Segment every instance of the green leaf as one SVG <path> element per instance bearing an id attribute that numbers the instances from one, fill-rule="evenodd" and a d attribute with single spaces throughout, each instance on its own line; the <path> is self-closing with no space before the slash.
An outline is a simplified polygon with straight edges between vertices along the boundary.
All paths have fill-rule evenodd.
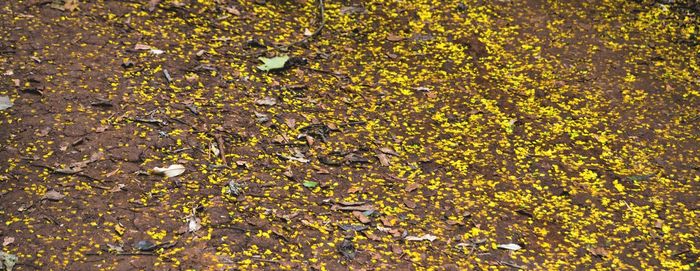
<path id="1" fill-rule="evenodd" d="M 310 181 L 304 181 L 303 183 L 303 187 L 304 186 L 308 188 L 316 188 L 314 187 L 318 186 L 318 182 Z"/>
<path id="2" fill-rule="evenodd" d="M 285 64 L 289 59 L 290 58 L 286 55 L 282 55 L 284 56 L 279 56 L 271 58 L 259 57 L 258 59 L 264 63 L 264 64 L 257 66 L 257 68 L 263 71 L 268 71 L 283 68 Z"/>

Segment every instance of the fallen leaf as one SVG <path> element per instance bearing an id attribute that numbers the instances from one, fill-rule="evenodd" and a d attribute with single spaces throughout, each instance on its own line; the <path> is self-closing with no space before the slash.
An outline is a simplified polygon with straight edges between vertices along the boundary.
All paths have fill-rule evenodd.
<path id="1" fill-rule="evenodd" d="M 331 210 L 353 211 L 368 211 L 375 210 L 375 208 L 370 204 L 364 204 L 366 205 L 355 206 L 351 206 L 333 205 L 331 208 Z"/>
<path id="2" fill-rule="evenodd" d="M 352 187 L 348 189 L 347 192 L 348 193 L 350 194 L 358 192 L 362 190 L 362 187 Z"/>
<path id="3" fill-rule="evenodd" d="M 663 220 L 657 219 L 654 224 L 654 228 L 661 229 L 663 226 L 664 225 Z"/>
<path id="4" fill-rule="evenodd" d="M 13 104 L 11 100 L 10 100 L 8 96 L 0 96 L 0 111 L 7 109 L 13 106 Z"/>
<path id="5" fill-rule="evenodd" d="M 211 144 L 210 142 L 210 150 L 212 154 L 214 157 L 218 157 L 220 153 L 220 150 L 217 148 L 216 143 L 212 142 Z"/>
<path id="6" fill-rule="evenodd" d="M 72 12 L 73 11 L 76 9 L 77 9 L 79 2 L 78 4 L 78 0 L 65 0 L 63 7 L 64 9 Z"/>
<path id="7" fill-rule="evenodd" d="M 383 239 L 377 235 L 373 233 L 365 232 L 363 232 L 367 238 L 373 241 L 380 241 Z"/>
<path id="8" fill-rule="evenodd" d="M 33 207 L 34 203 L 33 202 L 29 202 L 29 203 L 22 204 L 17 210 L 19 212 L 23 212 Z"/>
<path id="9" fill-rule="evenodd" d="M 305 138 L 307 142 L 308 147 L 309 146 L 313 146 L 314 142 L 315 142 L 313 137 L 306 135 Z"/>
<path id="10" fill-rule="evenodd" d="M 7 236 L 3 238 L 3 244 L 2 242 L 3 247 L 6 247 L 11 244 L 14 243 L 15 239 L 16 238 L 9 236 Z"/>
<path id="11" fill-rule="evenodd" d="M 134 246 L 137 250 L 142 251 L 150 251 L 154 250 L 157 246 L 156 244 L 150 241 L 146 240 L 140 240 L 142 241 L 138 241 Z"/>
<path id="12" fill-rule="evenodd" d="M 290 168 L 286 168 L 288 169 L 283 172 L 283 175 L 288 178 L 293 178 L 294 176 L 294 175 Z"/>
<path id="13" fill-rule="evenodd" d="M 116 245 L 107 243 L 107 246 L 109 250 L 114 252 L 116 253 L 120 253 L 124 252 L 123 247 L 120 245 Z"/>
<path id="14" fill-rule="evenodd" d="M 395 42 L 401 41 L 405 39 L 405 37 L 400 36 L 393 34 L 389 33 L 386 38 L 388 41 Z"/>
<path id="15" fill-rule="evenodd" d="M 402 248 L 398 245 L 396 244 L 392 244 L 391 247 L 392 252 L 395 254 L 400 255 L 404 252 Z"/>
<path id="16" fill-rule="evenodd" d="M 309 163 L 310 161 L 310 160 L 303 157 L 289 156 L 283 155 L 279 155 L 280 157 L 284 159 L 289 160 L 295 161 L 303 163 Z"/>
<path id="17" fill-rule="evenodd" d="M 354 245 L 350 239 L 346 238 L 345 238 L 338 247 L 339 252 L 345 257 L 349 259 L 353 259 L 355 258 L 356 250 Z"/>
<path id="18" fill-rule="evenodd" d="M 419 188 L 420 186 L 419 184 L 415 183 L 411 183 L 409 184 L 405 187 L 405 191 L 407 192 L 411 192 Z"/>
<path id="19" fill-rule="evenodd" d="M 382 223 L 385 227 L 390 227 L 394 226 L 394 219 L 393 221 L 392 217 L 381 217 L 380 219 Z"/>
<path id="20" fill-rule="evenodd" d="M 134 48 L 134 50 L 150 50 L 151 48 L 152 47 L 146 44 L 138 43 L 137 43 Z"/>
<path id="21" fill-rule="evenodd" d="M 307 28 L 305 28 L 303 34 L 308 37 L 313 35 L 313 32 L 311 31 Z"/>
<path id="22" fill-rule="evenodd" d="M 242 186 L 235 181 L 236 180 L 230 180 L 228 184 L 228 192 L 233 195 L 237 196 L 241 194 L 243 191 Z"/>
<path id="23" fill-rule="evenodd" d="M 596 248 L 589 249 L 589 252 L 595 256 L 601 257 L 603 258 L 608 256 L 610 252 L 603 247 L 594 247 Z"/>
<path id="24" fill-rule="evenodd" d="M 240 168 L 250 168 L 250 164 L 246 161 L 240 160 L 236 160 L 238 161 L 235 161 L 236 166 Z"/>
<path id="25" fill-rule="evenodd" d="M 383 153 L 395 156 L 396 156 L 400 155 L 392 149 L 387 147 L 382 147 L 378 149 Z"/>
<path id="26" fill-rule="evenodd" d="M 359 14 L 366 12 L 365 8 L 361 6 L 344 6 L 340 8 L 340 12 L 342 15 L 346 15 Z"/>
<path id="27" fill-rule="evenodd" d="M 390 161 L 388 157 L 385 153 L 379 153 L 376 155 L 379 160 L 381 165 L 386 167 L 389 166 L 390 166 Z"/>
<path id="28" fill-rule="evenodd" d="M 265 114 L 260 113 L 256 111 L 254 111 L 255 118 L 257 123 L 264 123 L 270 120 L 269 116 Z"/>
<path id="29" fill-rule="evenodd" d="M 296 120 L 292 118 L 285 118 L 284 121 L 287 126 L 291 129 L 294 129 L 296 126 Z"/>
<path id="30" fill-rule="evenodd" d="M 499 244 L 497 247 L 497 248 L 502 249 L 514 251 L 520 250 L 522 248 L 520 245 L 513 243 L 509 243 L 505 244 Z"/>
<path id="31" fill-rule="evenodd" d="M 355 218 L 359 220 L 358 221 L 362 222 L 360 223 L 366 224 L 371 222 L 371 219 L 370 219 L 361 212 L 357 211 L 353 211 L 352 213 Z"/>
<path id="32" fill-rule="evenodd" d="M 174 177 L 180 175 L 185 172 L 185 168 L 183 165 L 179 164 L 173 164 L 166 168 L 154 167 L 153 169 L 153 173 L 159 175 L 161 175 L 167 177 Z"/>
<path id="33" fill-rule="evenodd" d="M 437 239 L 437 236 L 436 236 L 429 234 L 425 234 L 423 235 L 418 237 L 416 236 L 407 236 L 406 235 L 405 240 L 410 241 L 424 241 L 426 240 L 431 242 Z"/>
<path id="34" fill-rule="evenodd" d="M 318 182 L 310 181 L 305 181 L 301 184 L 304 184 L 302 185 L 308 188 L 314 188 L 318 186 Z"/>
<path id="35" fill-rule="evenodd" d="M 232 14 L 236 16 L 240 16 L 241 14 L 241 12 L 235 7 L 226 7 L 225 9 L 227 12 Z"/>
<path id="36" fill-rule="evenodd" d="M 368 226 L 364 225 L 352 224 L 350 225 L 346 224 L 342 224 L 338 226 L 345 231 L 355 231 L 359 232 L 368 229 Z"/>
<path id="37" fill-rule="evenodd" d="M 54 201 L 58 201 L 64 198 L 66 196 L 55 190 L 49 190 L 51 191 L 47 191 L 42 198 L 43 199 Z"/>
<path id="38" fill-rule="evenodd" d="M 276 105 L 277 101 L 275 98 L 271 97 L 264 97 L 266 98 L 257 99 L 254 104 L 268 106 L 272 106 Z"/>
<path id="39" fill-rule="evenodd" d="M 283 56 L 279 56 L 271 58 L 259 57 L 258 59 L 264 63 L 264 64 L 257 66 L 257 68 L 263 71 L 267 71 L 284 68 L 285 65 L 289 59 L 290 58 L 286 55 L 281 55 Z"/>
<path id="40" fill-rule="evenodd" d="M 411 209 L 415 209 L 417 205 L 416 204 L 415 202 L 408 198 L 404 198 L 403 201 L 404 205 L 409 208 Z"/>
<path id="41" fill-rule="evenodd" d="M 189 216 L 191 217 L 188 220 L 188 231 L 191 232 L 195 232 L 201 229 L 201 219 L 198 218 L 193 216 Z"/>

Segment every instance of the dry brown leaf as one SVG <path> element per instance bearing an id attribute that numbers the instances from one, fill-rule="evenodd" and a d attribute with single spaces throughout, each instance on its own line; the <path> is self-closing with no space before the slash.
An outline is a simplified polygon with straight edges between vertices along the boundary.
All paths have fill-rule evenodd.
<path id="1" fill-rule="evenodd" d="M 663 226 L 663 220 L 657 219 L 654 224 L 654 228 L 661 229 Z"/>
<path id="2" fill-rule="evenodd" d="M 8 236 L 4 237 L 2 245 L 4 246 L 2 247 L 6 247 L 11 244 L 14 243 L 15 239 L 14 237 L 13 237 Z"/>
<path id="3" fill-rule="evenodd" d="M 388 34 L 386 38 L 388 41 L 395 42 L 401 41 L 405 39 L 405 37 L 404 37 L 390 33 L 391 34 Z"/>
<path id="4" fill-rule="evenodd" d="M 134 50 L 150 50 L 152 47 L 146 44 L 138 43 L 137 43 L 134 48 Z"/>
<path id="5" fill-rule="evenodd" d="M 63 7 L 66 10 L 71 12 L 78 8 L 78 0 L 65 0 Z"/>
<path id="6" fill-rule="evenodd" d="M 393 253 L 397 255 L 401 255 L 403 253 L 403 249 L 398 245 L 396 244 L 392 244 L 391 247 Z"/>
<path id="7" fill-rule="evenodd" d="M 66 196 L 55 190 L 49 190 L 51 191 L 47 191 L 42 198 L 43 199 L 54 201 L 58 201 L 64 198 Z"/>
<path id="8" fill-rule="evenodd" d="M 331 210 L 337 211 L 335 210 L 348 211 L 364 211 L 375 210 L 375 209 L 371 204 L 367 204 L 358 206 L 347 206 L 337 205 L 338 204 L 331 206 Z"/>
<path id="9" fill-rule="evenodd" d="M 403 201 L 404 205 L 409 208 L 411 209 L 415 209 L 416 207 L 417 206 L 415 202 L 410 199 L 406 198 L 404 198 Z"/>
<path id="10" fill-rule="evenodd" d="M 338 131 L 339 129 L 337 125 L 333 123 L 329 123 L 325 125 L 331 130 L 334 131 Z"/>
<path id="11" fill-rule="evenodd" d="M 352 194 L 352 193 L 356 193 L 362 190 L 362 187 L 352 187 L 347 190 L 347 193 Z"/>
<path id="12" fill-rule="evenodd" d="M 290 168 L 289 168 L 284 172 L 283 173 L 283 174 L 285 177 L 292 178 L 294 177 L 294 175 Z"/>
<path id="13" fill-rule="evenodd" d="M 419 184 L 415 183 L 411 183 L 409 184 L 405 187 L 405 191 L 407 192 L 411 192 L 419 188 L 420 186 Z"/>
<path id="14" fill-rule="evenodd" d="M 284 121 L 287 126 L 291 129 L 294 129 L 296 126 L 296 120 L 292 118 L 285 118 Z"/>
<path id="15" fill-rule="evenodd" d="M 392 149 L 388 147 L 382 147 L 378 149 L 383 153 L 395 156 L 398 156 L 399 154 L 397 152 Z"/>
<path id="16" fill-rule="evenodd" d="M 604 248 L 599 246 L 591 249 L 589 249 L 589 252 L 595 256 L 602 257 L 606 257 L 609 255 L 609 251 Z"/>
<path id="17" fill-rule="evenodd" d="M 390 166 L 390 161 L 388 157 L 385 153 L 379 153 L 376 155 L 379 160 L 381 165 L 386 167 L 389 166 Z"/>
<path id="18" fill-rule="evenodd" d="M 380 241 L 383 239 L 377 235 L 373 233 L 365 232 L 363 232 L 366 237 L 371 240 L 376 241 Z"/>
<path id="19" fill-rule="evenodd" d="M 352 213 L 355 218 L 359 220 L 358 221 L 362 222 L 360 223 L 366 224 L 371 222 L 371 219 L 370 219 L 366 216 L 360 212 L 358 211 L 353 211 Z"/>
<path id="20" fill-rule="evenodd" d="M 366 203 L 365 201 L 339 201 L 338 204 L 345 206 L 357 206 L 362 205 Z"/>
<path id="21" fill-rule="evenodd" d="M 314 142 L 315 142 L 313 137 L 307 135 L 306 137 L 305 135 L 305 138 L 307 142 L 308 146 L 313 146 Z"/>
<path id="22" fill-rule="evenodd" d="M 380 219 L 382 223 L 385 227 L 391 227 L 395 225 L 394 221 L 392 217 L 381 217 Z"/>
<path id="23" fill-rule="evenodd" d="M 227 12 L 232 14 L 236 16 L 240 16 L 241 14 L 241 13 L 236 7 L 230 6 L 232 7 L 226 7 L 225 9 Z"/>

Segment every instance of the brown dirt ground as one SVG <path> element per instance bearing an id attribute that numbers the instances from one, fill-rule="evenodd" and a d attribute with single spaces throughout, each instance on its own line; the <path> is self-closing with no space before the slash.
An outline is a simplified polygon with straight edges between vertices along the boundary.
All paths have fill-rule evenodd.
<path id="1" fill-rule="evenodd" d="M 694 2 L 642 1 L 325 1 L 326 25 L 319 35 L 289 48 L 281 48 L 319 27 L 316 1 L 163 1 L 150 10 L 148 1 L 79 1 L 77 10 L 60 10 L 64 1 L 21 0 L 0 2 L 0 95 L 9 95 L 15 106 L 0 113 L 0 240 L 8 241 L 1 250 L 19 256 L 17 270 L 273 270 L 284 269 L 353 270 L 616 269 L 688 269 L 697 267 L 699 226 L 700 106 L 698 5 Z M 296 65 L 271 73 L 257 70 L 258 56 L 293 55 Z M 151 173 L 151 169 L 182 163 L 185 174 L 168 179 Z M 137 251 L 135 244 L 145 239 L 158 245 L 153 251 Z M 436 235 L 436 241 L 409 241 L 406 236 Z M 518 252 L 496 248 L 507 242 L 523 246 Z M 165 51 L 161 55 L 137 48 L 138 43 Z M 200 229 L 189 233 L 187 224 L 195 217 Z M 354 207 L 371 209 L 363 214 L 341 209 Z M 367 225 L 368 229 L 356 232 L 342 227 Z M 79 165 L 79 173 L 55 170 Z M 277 102 L 270 106 L 258 103 L 269 96 Z M 235 182 L 241 193 L 232 193 L 229 183 Z M 48 199 L 51 190 L 60 193 L 60 199 Z"/>

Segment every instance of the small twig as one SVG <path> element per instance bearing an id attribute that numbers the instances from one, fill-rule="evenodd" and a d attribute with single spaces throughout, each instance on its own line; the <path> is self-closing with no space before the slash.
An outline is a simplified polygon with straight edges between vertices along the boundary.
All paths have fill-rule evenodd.
<path id="1" fill-rule="evenodd" d="M 224 141 L 221 136 L 222 135 L 216 134 L 214 136 L 217 142 L 217 143 L 219 150 L 220 156 L 224 165 L 228 166 L 227 160 L 226 159 L 226 155 Z"/>
<path id="2" fill-rule="evenodd" d="M 347 122 L 339 124 L 338 126 L 344 127 L 345 126 L 350 126 L 363 125 L 367 123 L 364 121 L 350 121 L 352 122 Z"/>
<path id="3" fill-rule="evenodd" d="M 214 226 L 211 228 L 216 229 L 226 229 L 235 230 L 243 232 L 251 232 L 252 230 L 239 227 L 230 225 L 217 225 L 219 226 Z"/>

